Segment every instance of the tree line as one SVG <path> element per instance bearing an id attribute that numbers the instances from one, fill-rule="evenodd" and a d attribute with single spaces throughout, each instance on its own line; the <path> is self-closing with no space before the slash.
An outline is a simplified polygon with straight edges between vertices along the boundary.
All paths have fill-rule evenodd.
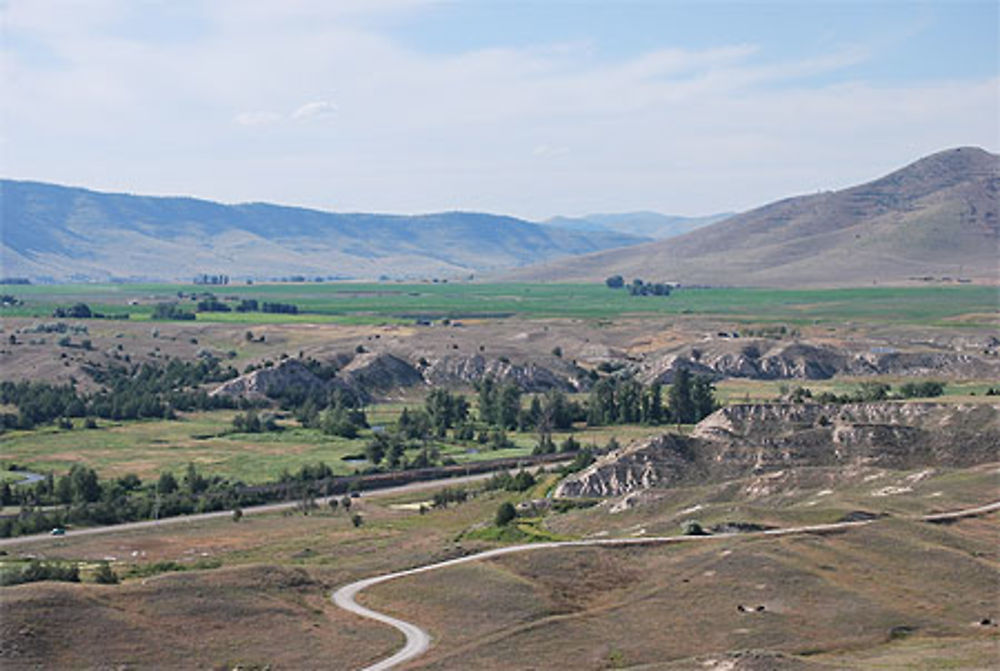
<path id="1" fill-rule="evenodd" d="M 96 428 L 93 418 L 117 420 L 152 418 L 174 419 L 177 411 L 228 409 L 237 407 L 236 400 L 225 396 L 211 396 L 197 386 L 209 382 L 220 382 L 237 376 L 237 371 L 231 367 L 222 368 L 217 359 L 209 358 L 193 362 L 171 359 L 167 364 L 149 363 L 130 365 L 88 366 L 83 369 L 103 388 L 91 393 L 82 392 L 72 383 L 62 385 L 24 380 L 0 382 L 0 404 L 17 406 L 17 413 L 0 413 L 0 429 L 31 429 L 38 425 L 74 418 L 87 418 L 86 427 Z M 61 425 L 70 429 L 73 424 L 63 421 Z"/>
<path id="2" fill-rule="evenodd" d="M 669 296 L 672 289 L 671 285 L 665 283 L 651 282 L 646 282 L 640 278 L 634 278 L 631 283 L 627 284 L 621 275 L 614 275 L 606 278 L 605 283 L 608 288 L 615 289 L 626 289 L 631 296 Z"/>
<path id="3" fill-rule="evenodd" d="M 784 396 L 791 402 L 800 403 L 808 401 L 825 404 L 838 404 L 872 402 L 921 398 L 933 398 L 941 396 L 944 392 L 946 384 L 938 381 L 909 382 L 900 385 L 898 391 L 894 391 L 892 385 L 877 381 L 870 381 L 859 384 L 854 390 L 840 394 L 825 391 L 814 395 L 811 389 L 804 387 L 796 387 Z"/>

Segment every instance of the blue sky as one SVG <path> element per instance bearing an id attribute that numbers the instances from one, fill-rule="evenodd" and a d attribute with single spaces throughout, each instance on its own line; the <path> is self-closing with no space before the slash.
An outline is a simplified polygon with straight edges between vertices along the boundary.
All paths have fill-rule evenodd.
<path id="1" fill-rule="evenodd" d="M 873 178 L 931 152 L 961 144 L 1000 150 L 1000 56 L 997 2 L 527 2 L 176 0 L 0 0 L 2 23 L 0 170 L 5 176 L 140 193 L 192 195 L 231 202 L 263 200 L 343 211 L 423 212 L 454 209 L 483 210 L 540 219 L 558 214 L 639 210 L 692 214 L 745 209 L 785 196 L 841 187 Z"/>

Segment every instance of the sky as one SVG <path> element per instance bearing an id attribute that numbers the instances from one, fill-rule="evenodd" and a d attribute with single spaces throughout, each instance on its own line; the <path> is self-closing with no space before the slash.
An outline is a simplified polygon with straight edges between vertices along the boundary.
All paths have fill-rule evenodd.
<path id="1" fill-rule="evenodd" d="M 226 202 L 266 201 L 328 210 L 411 213 L 453 210 L 488 211 L 539 220 L 558 215 L 647 210 L 688 216 L 744 210 L 784 197 L 844 187 L 876 178 L 932 152 L 969 144 L 1000 152 L 1000 3 L 989 1 L 696 2 L 639 0 L 452 0 L 0 0 L 0 175 L 139 194 L 187 195 Z"/>

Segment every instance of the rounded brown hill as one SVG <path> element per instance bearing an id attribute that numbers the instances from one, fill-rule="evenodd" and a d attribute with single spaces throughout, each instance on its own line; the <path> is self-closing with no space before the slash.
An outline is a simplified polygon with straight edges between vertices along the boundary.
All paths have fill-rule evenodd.
<path id="1" fill-rule="evenodd" d="M 671 281 L 692 284 L 760 286 L 856 286 L 883 283 L 895 284 L 951 278 L 996 284 L 1000 226 L 996 196 L 1000 187 L 1000 157 L 976 147 L 962 147 L 936 153 L 872 182 L 837 191 L 784 199 L 672 239 L 598 253 L 519 271 L 516 279 L 555 281 L 598 281 L 615 274 L 655 281 Z"/>

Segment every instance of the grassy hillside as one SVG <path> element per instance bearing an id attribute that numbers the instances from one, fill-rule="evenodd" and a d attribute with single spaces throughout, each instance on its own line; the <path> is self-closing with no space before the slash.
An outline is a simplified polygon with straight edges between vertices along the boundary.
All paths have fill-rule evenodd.
<path id="1" fill-rule="evenodd" d="M 772 286 L 851 286 L 906 282 L 926 276 L 968 278 L 996 284 L 1000 222 L 998 218 L 997 191 L 1000 186 L 1000 157 L 976 148 L 965 147 L 934 154 L 878 180 L 844 190 L 782 200 L 674 238 L 625 249 L 602 252 L 514 273 L 515 278 L 552 281 L 599 280 L 613 274 L 689 284 Z"/>

